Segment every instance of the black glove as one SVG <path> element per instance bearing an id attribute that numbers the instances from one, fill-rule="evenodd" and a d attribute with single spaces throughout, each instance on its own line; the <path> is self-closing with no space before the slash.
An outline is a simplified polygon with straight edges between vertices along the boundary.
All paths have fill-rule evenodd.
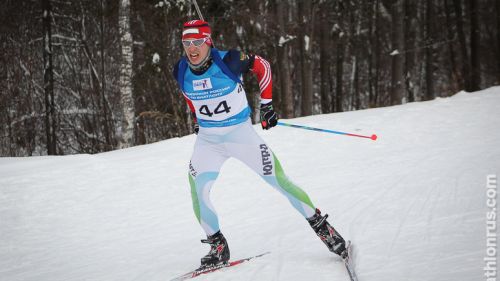
<path id="1" fill-rule="evenodd" d="M 198 123 L 195 122 L 193 126 L 194 133 L 197 135 L 199 131 L 199 127 Z"/>
<path id="2" fill-rule="evenodd" d="M 197 135 L 199 131 L 199 126 L 197 122 L 197 118 L 195 113 L 194 112 L 190 113 L 192 114 L 193 122 L 193 129 L 195 134 Z"/>
<path id="3" fill-rule="evenodd" d="M 277 125 L 278 119 L 278 117 L 273 108 L 272 102 L 270 102 L 266 104 L 261 104 L 260 111 L 262 129 L 268 130 L 269 129 Z"/>

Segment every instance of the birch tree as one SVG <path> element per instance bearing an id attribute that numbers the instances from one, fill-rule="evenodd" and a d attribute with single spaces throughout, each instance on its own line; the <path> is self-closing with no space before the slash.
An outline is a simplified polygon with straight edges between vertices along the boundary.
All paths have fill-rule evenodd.
<path id="1" fill-rule="evenodd" d="M 119 147 L 124 148 L 132 146 L 134 143 L 134 130 L 135 108 L 132 88 L 133 68 L 133 42 L 130 27 L 130 17 L 131 11 L 130 6 L 130 0 L 120 0 L 119 13 L 119 27 L 121 50 L 120 77 L 119 84 L 121 99 L 121 106 L 122 120 L 119 134 L 120 136 Z"/>

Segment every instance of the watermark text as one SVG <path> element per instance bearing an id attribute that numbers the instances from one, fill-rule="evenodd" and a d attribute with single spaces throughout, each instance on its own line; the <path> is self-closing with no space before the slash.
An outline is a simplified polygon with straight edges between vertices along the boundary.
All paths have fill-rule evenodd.
<path id="1" fill-rule="evenodd" d="M 484 276 L 486 277 L 486 281 L 497 281 L 497 175 L 488 175 L 486 179 L 486 203 L 487 207 L 486 218 L 486 248 L 484 260 L 485 264 L 484 269 Z"/>

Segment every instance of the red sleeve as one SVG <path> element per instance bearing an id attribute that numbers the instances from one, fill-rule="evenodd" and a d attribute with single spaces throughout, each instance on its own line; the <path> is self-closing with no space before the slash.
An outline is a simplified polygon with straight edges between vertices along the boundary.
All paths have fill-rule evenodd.
<path id="1" fill-rule="evenodd" d="M 191 100 L 186 97 L 187 96 L 183 94 L 185 93 L 181 93 L 184 95 L 181 95 L 185 97 L 184 98 L 186 101 L 189 107 L 189 110 L 191 110 L 191 113 L 195 114 L 194 109 L 193 102 L 192 104 Z"/>
<path id="2" fill-rule="evenodd" d="M 255 60 L 254 58 L 253 66 L 250 70 L 256 75 L 259 83 L 261 100 L 272 100 L 272 81 L 271 68 L 269 62 L 259 56 L 255 55 Z"/>
<path id="3" fill-rule="evenodd" d="M 190 111 L 194 113 L 195 111 L 194 107 L 190 99 L 189 99 L 184 95 L 183 95 L 190 109 Z"/>

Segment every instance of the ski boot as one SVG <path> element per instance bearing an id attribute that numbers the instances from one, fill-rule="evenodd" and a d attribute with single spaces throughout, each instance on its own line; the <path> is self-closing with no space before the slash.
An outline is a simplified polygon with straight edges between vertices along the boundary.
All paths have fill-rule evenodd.
<path id="1" fill-rule="evenodd" d="M 219 231 L 211 236 L 209 236 L 205 239 L 201 240 L 202 243 L 208 243 L 211 247 L 209 253 L 205 256 L 201 258 L 201 265 L 199 269 L 200 270 L 217 267 L 222 265 L 227 264 L 230 257 L 230 253 L 228 245 L 226 240 L 222 233 Z"/>
<path id="2" fill-rule="evenodd" d="M 329 224 L 327 220 L 328 214 L 322 216 L 320 210 L 316 208 L 316 213 L 311 218 L 307 219 L 310 225 L 316 233 L 319 238 L 320 238 L 330 251 L 340 256 L 344 260 L 347 258 L 348 252 L 346 248 L 346 242 L 338 232 Z"/>

